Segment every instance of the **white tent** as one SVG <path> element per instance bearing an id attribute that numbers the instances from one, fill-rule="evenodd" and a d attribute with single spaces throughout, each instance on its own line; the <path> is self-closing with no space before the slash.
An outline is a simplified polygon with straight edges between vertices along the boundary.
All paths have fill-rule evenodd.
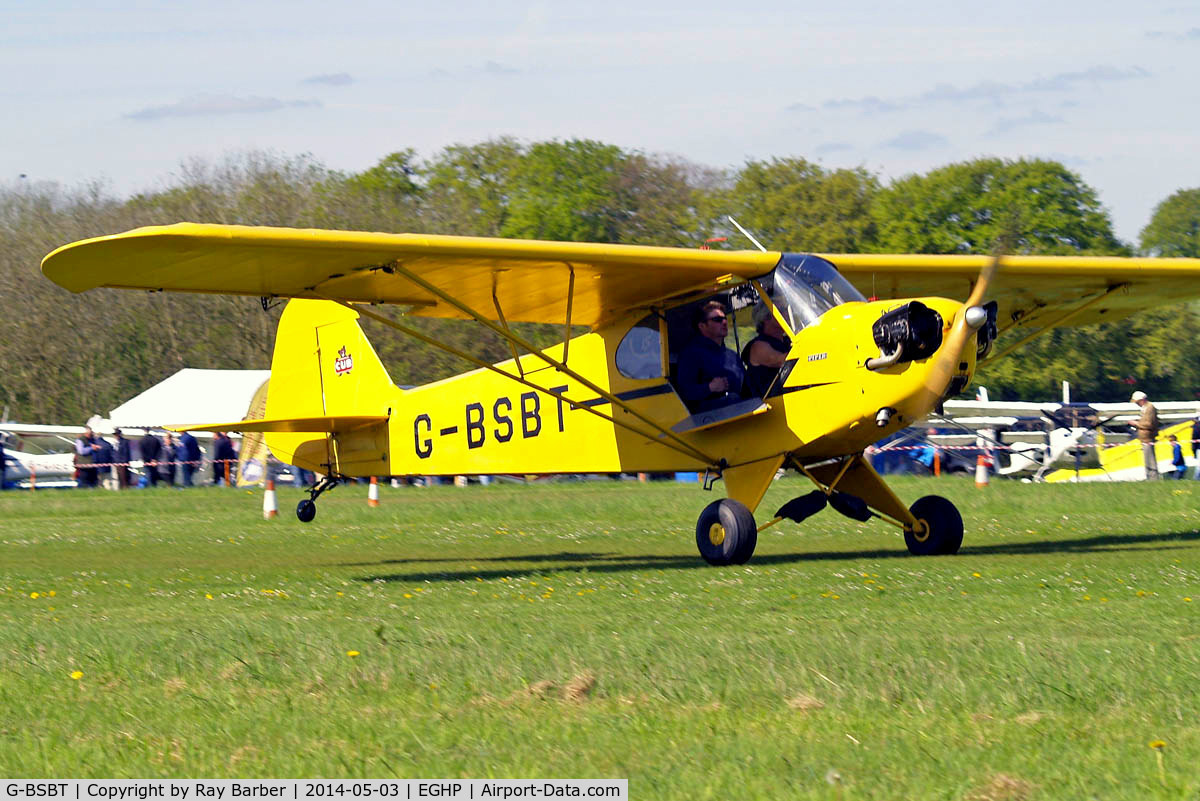
<path id="1" fill-rule="evenodd" d="M 185 368 L 112 410 L 107 420 L 94 418 L 88 422 L 98 432 L 106 433 L 115 428 L 129 429 L 161 428 L 167 425 L 197 424 L 235 421 L 243 419 L 256 391 L 270 376 L 270 370 L 234 370 Z"/>

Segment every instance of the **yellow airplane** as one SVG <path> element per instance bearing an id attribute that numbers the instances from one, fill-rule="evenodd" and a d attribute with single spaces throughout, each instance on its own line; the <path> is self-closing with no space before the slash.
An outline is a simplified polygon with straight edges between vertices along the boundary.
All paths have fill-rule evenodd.
<path id="1" fill-rule="evenodd" d="M 909 552 L 922 555 L 957 553 L 963 539 L 963 520 L 951 502 L 931 494 L 908 506 L 893 493 L 861 454 L 867 445 L 923 418 L 965 386 L 1000 334 L 1007 352 L 1052 327 L 1118 319 L 1140 309 L 1200 296 L 1200 260 L 1017 256 L 819 255 L 210 225 L 182 223 L 85 240 L 59 248 L 43 259 L 43 274 L 74 293 L 98 287 L 226 294 L 290 299 L 278 326 L 265 418 L 193 427 L 262 432 L 279 460 L 325 474 L 296 509 L 301 521 L 312 520 L 318 495 L 345 478 L 371 475 L 706 471 L 705 489 L 721 478 L 728 497 L 706 505 L 696 525 L 700 555 L 712 565 L 743 564 L 752 556 L 760 529 L 752 516 L 779 467 L 792 467 L 812 480 L 817 490 L 784 504 L 771 522 L 802 520 L 827 505 L 857 520 L 880 518 L 902 529 Z M 714 299 L 732 319 L 734 333 L 772 318 L 790 340 L 785 362 L 762 392 L 711 408 L 686 406 L 679 360 L 699 334 L 697 311 Z M 368 317 L 476 364 L 477 370 L 408 390 L 395 387 L 357 322 Z M 408 316 L 466 319 L 510 344 L 513 359 L 490 365 L 407 324 Z M 538 349 L 509 326 L 514 321 L 561 324 L 563 342 Z M 378 313 L 379 303 L 405 307 L 398 320 Z M 571 337 L 575 325 L 590 332 Z"/>

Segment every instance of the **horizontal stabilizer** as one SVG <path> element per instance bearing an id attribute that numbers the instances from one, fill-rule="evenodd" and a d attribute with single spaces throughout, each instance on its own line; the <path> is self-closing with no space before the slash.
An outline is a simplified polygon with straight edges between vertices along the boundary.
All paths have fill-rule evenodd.
<path id="1" fill-rule="evenodd" d="M 343 433 L 386 422 L 390 417 L 377 415 L 341 415 L 314 417 L 246 420 L 222 423 L 170 426 L 166 428 L 179 432 L 190 431 L 280 432 L 299 433 Z"/>

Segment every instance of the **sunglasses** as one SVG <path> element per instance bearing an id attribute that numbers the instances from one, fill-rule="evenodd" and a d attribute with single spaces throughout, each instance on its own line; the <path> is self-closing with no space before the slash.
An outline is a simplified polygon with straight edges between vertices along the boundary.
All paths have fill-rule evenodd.
<path id="1" fill-rule="evenodd" d="M 721 316 L 716 316 L 708 317 L 706 321 L 709 322 L 727 322 L 727 317 L 723 315 L 719 315 Z"/>

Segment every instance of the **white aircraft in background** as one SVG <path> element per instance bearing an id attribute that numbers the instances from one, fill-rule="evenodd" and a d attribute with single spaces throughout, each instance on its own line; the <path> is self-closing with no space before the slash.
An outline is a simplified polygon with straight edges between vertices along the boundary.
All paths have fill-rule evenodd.
<path id="1" fill-rule="evenodd" d="M 84 432 L 84 426 L 57 426 L 0 422 L 0 437 L 3 441 L 6 463 L 5 482 L 21 487 L 37 486 L 50 487 L 75 486 L 74 439 Z"/>
<path id="2" fill-rule="evenodd" d="M 1033 480 L 1139 480 L 1145 476 L 1138 445 L 1123 445 L 1131 440 L 1130 426 L 1142 412 L 1134 403 L 1084 403 L 1071 401 L 1069 383 L 1064 381 L 1061 403 L 989 401 L 986 387 L 979 387 L 975 401 L 946 401 L 941 414 L 934 414 L 914 430 L 923 434 L 914 434 L 952 452 L 968 453 L 973 464 L 976 452 L 987 452 L 993 459 L 994 472 L 1000 475 L 1032 475 Z M 1174 432 L 1182 443 L 1191 440 L 1190 423 L 1200 412 L 1200 404 L 1194 401 L 1155 402 L 1162 426 L 1159 439 L 1160 471 L 1173 469 L 1167 435 Z M 924 429 L 930 427 L 962 429 L 962 433 L 923 436 Z"/>

